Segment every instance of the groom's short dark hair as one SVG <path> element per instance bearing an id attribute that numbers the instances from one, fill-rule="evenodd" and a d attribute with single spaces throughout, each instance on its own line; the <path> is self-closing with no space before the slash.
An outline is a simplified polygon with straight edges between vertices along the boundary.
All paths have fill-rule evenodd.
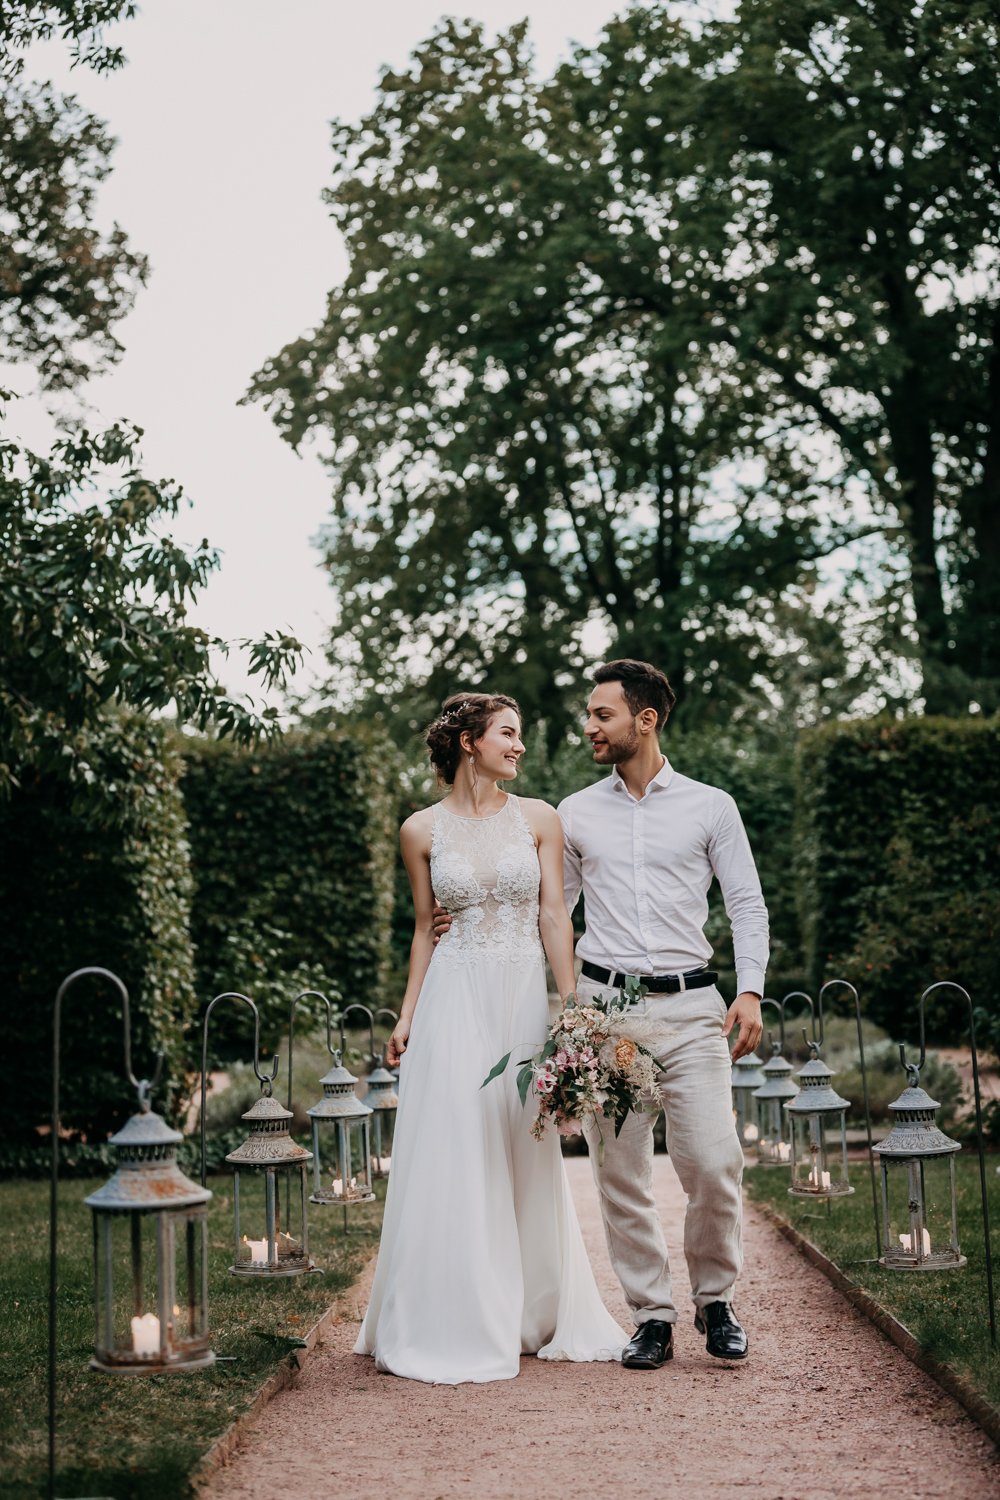
<path id="1" fill-rule="evenodd" d="M 623 698 L 634 717 L 647 708 L 655 709 L 657 716 L 657 733 L 661 730 L 677 699 L 665 674 L 647 662 L 629 659 L 619 659 L 598 667 L 593 674 L 594 684 L 617 682 L 621 683 Z"/>

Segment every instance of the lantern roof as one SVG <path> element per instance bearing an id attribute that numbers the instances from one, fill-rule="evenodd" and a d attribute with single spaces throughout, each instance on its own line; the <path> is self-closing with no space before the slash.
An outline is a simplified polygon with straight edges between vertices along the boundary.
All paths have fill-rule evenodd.
<path id="1" fill-rule="evenodd" d="M 763 1085 L 764 1079 L 760 1071 L 763 1062 L 755 1052 L 751 1053 L 733 1062 L 731 1070 L 731 1086 L 740 1089 L 755 1089 Z"/>
<path id="2" fill-rule="evenodd" d="M 226 1161 L 237 1165 L 258 1166 L 295 1165 L 312 1159 L 312 1153 L 294 1142 L 289 1133 L 287 1122 L 293 1118 L 292 1112 L 281 1105 L 278 1100 L 268 1095 L 262 1095 L 242 1117 L 251 1127 L 246 1141 L 225 1157 Z"/>
<path id="3" fill-rule="evenodd" d="M 785 1107 L 792 1113 L 804 1115 L 827 1112 L 838 1112 L 849 1107 L 850 1102 L 838 1095 L 829 1082 L 834 1075 L 833 1070 L 815 1053 L 795 1075 L 801 1084 L 801 1090 Z"/>
<path id="4" fill-rule="evenodd" d="M 763 1085 L 755 1091 L 754 1097 L 758 1099 L 793 1098 L 799 1091 L 799 1087 L 792 1078 L 792 1064 L 782 1056 L 779 1049 L 775 1047 L 773 1055 L 761 1069 L 764 1079 Z"/>
<path id="5" fill-rule="evenodd" d="M 368 1077 L 368 1093 L 365 1100 L 371 1099 L 375 1109 L 395 1109 L 399 1102 L 396 1091 L 397 1081 L 389 1071 L 380 1065 Z"/>
<path id="6" fill-rule="evenodd" d="M 334 1065 L 320 1081 L 323 1087 L 323 1097 L 305 1113 L 313 1119 L 331 1119 L 360 1118 L 374 1113 L 370 1106 L 357 1098 L 353 1088 L 358 1081 L 341 1062 L 340 1052 L 334 1054 Z"/>
<path id="7" fill-rule="evenodd" d="M 150 1212 L 196 1206 L 208 1202 L 213 1194 L 186 1177 L 176 1163 L 176 1145 L 184 1137 L 146 1107 L 129 1119 L 120 1131 L 109 1139 L 116 1150 L 117 1166 L 115 1174 L 106 1184 L 85 1200 L 88 1207 L 103 1212 Z"/>
<path id="8" fill-rule="evenodd" d="M 881 1155 L 892 1158 L 909 1158 L 946 1155 L 960 1151 L 960 1143 L 946 1136 L 936 1124 L 935 1113 L 939 1105 L 919 1086 L 919 1080 L 908 1084 L 897 1100 L 888 1106 L 894 1115 L 894 1125 L 888 1136 L 872 1148 Z"/>

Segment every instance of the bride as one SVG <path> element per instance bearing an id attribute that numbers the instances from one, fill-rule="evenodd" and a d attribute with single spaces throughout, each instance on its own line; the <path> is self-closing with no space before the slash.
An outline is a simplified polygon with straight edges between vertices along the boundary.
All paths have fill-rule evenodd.
<path id="1" fill-rule="evenodd" d="M 401 829 L 401 848 L 413 891 L 415 926 L 406 994 L 387 1054 L 390 1065 L 400 1061 L 399 1105 L 383 1230 L 372 1294 L 355 1352 L 374 1356 L 379 1370 L 434 1383 L 484 1382 L 515 1377 L 522 1352 L 553 1360 L 617 1360 L 628 1339 L 600 1300 L 567 1186 L 557 1134 L 532 1140 L 533 1107 L 520 1104 L 513 1066 L 483 1089 L 483 1079 L 502 1055 L 514 1048 L 514 1062 L 526 1057 L 546 1036 L 548 1016 L 543 946 L 562 997 L 574 990 L 573 933 L 563 896 L 563 842 L 559 815 L 543 801 L 506 795 L 495 783 L 514 779 L 523 750 L 517 704 L 505 696 L 467 693 L 451 697 L 426 735 L 431 761 L 450 794 L 438 805 L 410 816 Z M 436 897 L 456 918 L 435 949 L 431 914 Z"/>

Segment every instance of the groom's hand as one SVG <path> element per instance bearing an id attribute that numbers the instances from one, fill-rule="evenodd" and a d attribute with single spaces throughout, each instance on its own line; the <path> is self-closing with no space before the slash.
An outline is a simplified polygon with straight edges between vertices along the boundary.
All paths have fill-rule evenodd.
<path id="1" fill-rule="evenodd" d="M 737 996 L 727 1012 L 722 1033 L 723 1037 L 728 1037 L 734 1025 L 739 1027 L 739 1036 L 730 1056 L 734 1061 L 754 1051 L 762 1038 L 761 999 L 753 992 L 744 992 Z"/>
<path id="2" fill-rule="evenodd" d="M 435 945 L 449 929 L 452 923 L 452 917 L 442 905 L 436 903 L 432 912 L 432 925 Z"/>

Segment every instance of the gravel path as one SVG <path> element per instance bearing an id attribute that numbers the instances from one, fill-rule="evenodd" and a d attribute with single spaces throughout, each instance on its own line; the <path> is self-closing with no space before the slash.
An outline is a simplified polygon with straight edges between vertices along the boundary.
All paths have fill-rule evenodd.
<path id="1" fill-rule="evenodd" d="M 1000 1497 L 1000 1468 L 994 1447 L 956 1405 L 862 1317 L 750 1208 L 746 1228 L 746 1263 L 736 1306 L 751 1338 L 751 1357 L 733 1367 L 708 1358 L 685 1311 L 678 1326 L 676 1358 L 659 1372 L 646 1374 L 611 1365 L 548 1364 L 525 1357 L 518 1380 L 436 1388 L 375 1373 L 372 1361 L 349 1353 L 358 1328 L 346 1321 L 309 1361 L 296 1387 L 273 1400 L 236 1458 L 209 1489 L 212 1500 L 315 1500 L 341 1492 L 356 1500 L 444 1500 L 458 1494 L 481 1500 L 592 1500 L 683 1491 L 690 1497 L 825 1500 L 880 1493 L 891 1498 Z M 610 1310 L 627 1327 L 626 1309 L 606 1254 L 588 1160 L 572 1157 L 566 1161 L 591 1261 Z M 670 1246 L 680 1247 L 684 1197 L 668 1157 L 655 1157 L 655 1184 Z M 680 1249 L 673 1259 L 682 1294 L 688 1291 Z"/>

